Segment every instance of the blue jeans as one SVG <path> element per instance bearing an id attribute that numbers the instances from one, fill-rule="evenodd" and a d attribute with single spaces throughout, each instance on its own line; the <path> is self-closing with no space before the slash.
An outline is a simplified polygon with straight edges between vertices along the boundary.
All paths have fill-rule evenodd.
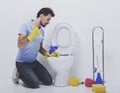
<path id="1" fill-rule="evenodd" d="M 40 83 L 40 81 L 46 85 L 51 85 L 52 83 L 52 79 L 49 73 L 45 67 L 36 60 L 37 61 L 35 61 L 32 63 L 25 62 L 21 63 L 20 62 L 16 62 L 16 66 L 20 76 L 20 79 L 29 87 L 34 88 L 38 88 Z"/>

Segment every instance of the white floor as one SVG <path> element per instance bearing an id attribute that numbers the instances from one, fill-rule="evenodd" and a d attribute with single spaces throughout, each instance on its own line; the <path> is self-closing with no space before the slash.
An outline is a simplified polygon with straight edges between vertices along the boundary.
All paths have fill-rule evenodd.
<path id="1" fill-rule="evenodd" d="M 0 79 L 0 93 L 93 93 L 91 88 L 88 88 L 83 85 L 81 85 L 77 87 L 70 87 L 72 86 L 64 87 L 59 87 L 49 86 L 41 85 L 41 87 L 37 89 L 33 89 L 27 88 L 21 85 L 12 84 L 14 83 L 10 80 L 12 79 Z M 107 91 L 107 93 L 120 93 L 120 85 L 116 85 L 117 83 L 118 82 L 114 82 L 114 84 L 109 84 L 111 83 L 105 84 Z"/>

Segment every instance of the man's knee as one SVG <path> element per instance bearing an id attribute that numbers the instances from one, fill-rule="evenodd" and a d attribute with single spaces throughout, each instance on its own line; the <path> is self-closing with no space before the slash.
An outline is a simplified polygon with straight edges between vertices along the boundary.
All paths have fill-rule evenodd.
<path id="1" fill-rule="evenodd" d="M 39 83 L 40 85 L 39 80 L 31 79 L 33 80 L 23 80 L 22 78 L 22 80 L 24 83 L 26 87 L 31 88 L 39 88 Z"/>
<path id="2" fill-rule="evenodd" d="M 48 78 L 47 79 L 44 83 L 47 85 L 51 85 L 52 83 L 52 78 L 50 77 Z"/>
<path id="3" fill-rule="evenodd" d="M 32 88 L 39 88 L 39 81 L 31 81 L 32 82 L 28 85 Z"/>

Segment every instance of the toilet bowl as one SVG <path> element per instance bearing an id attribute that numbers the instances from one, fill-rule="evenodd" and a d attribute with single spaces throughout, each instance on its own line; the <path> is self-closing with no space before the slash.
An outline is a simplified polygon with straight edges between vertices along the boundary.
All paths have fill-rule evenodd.
<path id="1" fill-rule="evenodd" d="M 49 57 L 47 58 L 48 62 L 51 67 L 56 73 L 56 75 L 54 79 L 54 86 L 68 86 L 69 84 L 70 73 L 70 69 L 73 63 L 74 57 L 73 53 L 74 47 L 74 32 L 72 28 L 69 24 L 65 23 L 61 23 L 57 25 L 56 25 L 55 29 L 54 29 L 52 34 L 51 43 L 54 46 L 55 45 L 59 47 L 56 51 L 60 53 L 62 55 L 58 57 Z"/>

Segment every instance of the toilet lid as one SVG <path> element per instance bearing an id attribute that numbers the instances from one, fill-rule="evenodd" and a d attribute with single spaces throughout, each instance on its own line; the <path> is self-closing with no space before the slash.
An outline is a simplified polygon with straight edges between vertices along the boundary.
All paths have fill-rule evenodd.
<path id="1" fill-rule="evenodd" d="M 54 30 L 52 35 L 52 39 L 50 40 L 52 40 L 52 44 L 53 46 L 56 45 L 59 47 L 58 50 L 59 51 L 65 54 L 71 54 L 72 53 L 72 49 L 71 49 L 73 41 L 73 37 L 72 33 L 73 35 L 72 31 L 73 31 L 70 25 L 65 23 L 61 23 L 57 25 L 56 26 Z"/>

